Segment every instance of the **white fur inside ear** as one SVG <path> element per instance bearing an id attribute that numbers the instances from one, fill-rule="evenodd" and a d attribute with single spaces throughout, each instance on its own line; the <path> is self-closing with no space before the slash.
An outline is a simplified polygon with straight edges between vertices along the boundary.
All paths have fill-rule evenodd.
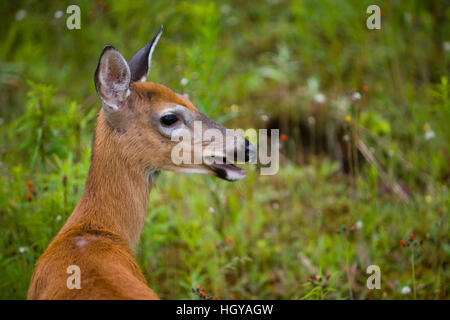
<path id="1" fill-rule="evenodd" d="M 149 73 L 151 68 L 152 56 L 155 48 L 162 34 L 162 28 L 157 35 L 150 49 L 148 59 L 148 66 L 147 75 L 143 77 L 144 80 L 141 79 L 141 81 L 146 81 L 146 79 Z"/>
<path id="2" fill-rule="evenodd" d="M 105 106 L 111 111 L 117 111 L 119 109 L 117 105 L 113 104 L 109 104 L 105 101 L 102 98 L 102 102 L 104 103 L 104 107 Z"/>
<path id="3" fill-rule="evenodd" d="M 124 101 L 130 94 L 129 86 L 131 77 L 128 64 L 121 54 L 116 49 L 112 49 L 104 53 L 101 59 L 98 77 L 99 86 L 98 90 L 100 98 L 106 107 L 111 111 L 115 111 L 119 109 L 120 103 Z"/>
<path id="4" fill-rule="evenodd" d="M 118 108 L 117 104 L 113 103 L 105 98 L 103 95 L 100 95 L 100 97 L 104 105 L 104 106 L 109 107 L 107 108 L 111 110 L 109 111 L 117 111 L 118 109 Z M 101 87 L 104 88 L 109 84 L 105 81 L 105 77 L 102 72 L 99 75 L 99 79 Z"/>

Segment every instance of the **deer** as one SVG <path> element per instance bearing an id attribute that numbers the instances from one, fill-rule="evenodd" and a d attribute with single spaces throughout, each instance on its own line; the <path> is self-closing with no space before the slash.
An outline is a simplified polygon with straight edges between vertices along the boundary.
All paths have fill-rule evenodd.
<path id="1" fill-rule="evenodd" d="M 229 130 L 206 116 L 186 97 L 173 91 L 164 85 L 147 81 L 154 50 L 161 36 L 163 28 L 162 25 L 157 34 L 127 62 L 120 52 L 112 46 L 106 45 L 100 55 L 94 77 L 95 87 L 102 105 L 96 119 L 92 148 L 91 161 L 85 185 L 80 198 L 72 213 L 36 263 L 26 299 L 83 299 L 129 299 L 158 300 L 158 296 L 149 286 L 134 257 L 134 248 L 139 240 L 148 210 L 149 195 L 158 175 L 162 171 L 181 173 L 208 174 L 229 181 L 236 181 L 246 177 L 246 170 L 235 165 L 236 154 L 244 155 L 244 163 L 251 162 L 255 155 L 255 147 L 244 137 L 235 132 L 233 143 L 210 140 L 193 139 L 183 142 L 205 150 L 209 146 L 214 145 L 200 163 L 174 163 L 171 157 L 172 150 L 178 142 L 171 139 L 174 133 L 182 129 L 192 133 L 195 120 L 202 124 L 202 130 L 214 129 L 224 134 Z M 79 287 L 69 287 L 68 281 L 70 266 L 76 266 L 79 271 Z"/>

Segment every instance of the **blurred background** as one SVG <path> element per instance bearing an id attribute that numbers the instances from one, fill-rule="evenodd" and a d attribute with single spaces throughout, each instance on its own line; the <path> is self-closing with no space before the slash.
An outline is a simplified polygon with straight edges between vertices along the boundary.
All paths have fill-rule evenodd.
<path id="1" fill-rule="evenodd" d="M 93 75 L 102 48 L 108 43 L 119 49 L 126 59 L 152 38 L 162 23 L 165 30 L 153 57 L 150 81 L 162 83 L 188 96 L 204 113 L 232 128 L 280 128 L 281 148 L 280 170 L 275 176 L 260 176 L 258 168 L 248 166 L 248 178 L 233 184 L 208 176 L 162 174 L 150 196 L 149 215 L 135 255 L 152 289 L 165 299 L 448 299 L 450 240 L 448 220 L 450 170 L 449 166 L 450 116 L 450 7 L 447 1 L 284 0 L 162 1 L 1 1 L 0 6 L 0 299 L 25 299 L 34 264 L 71 213 L 82 192 L 89 166 L 93 128 L 100 103 L 94 88 Z M 366 8 L 373 3 L 381 7 L 381 30 L 366 29 Z M 81 8 L 81 30 L 68 30 L 66 8 L 73 3 Z M 368 265 L 379 265 L 381 272 L 381 290 L 369 290 L 366 286 Z"/>

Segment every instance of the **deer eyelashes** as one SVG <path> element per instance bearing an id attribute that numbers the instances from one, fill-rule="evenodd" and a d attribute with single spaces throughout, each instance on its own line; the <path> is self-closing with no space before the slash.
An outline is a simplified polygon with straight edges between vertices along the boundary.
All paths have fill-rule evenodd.
<path id="1" fill-rule="evenodd" d="M 96 89 L 99 96 L 107 110 L 115 111 L 119 109 L 130 94 L 129 87 L 132 82 L 139 81 L 145 81 L 151 65 L 151 60 L 154 49 L 161 36 L 163 26 L 161 25 L 160 30 L 152 40 L 143 47 L 127 62 L 117 49 L 111 46 L 106 46 L 101 53 L 95 74 L 94 79 Z"/>

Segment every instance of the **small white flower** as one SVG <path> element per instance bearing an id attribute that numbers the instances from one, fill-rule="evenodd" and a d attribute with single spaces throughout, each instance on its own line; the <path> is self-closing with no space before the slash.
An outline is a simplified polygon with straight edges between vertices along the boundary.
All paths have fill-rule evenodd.
<path id="1" fill-rule="evenodd" d="M 28 247 L 19 247 L 19 251 L 20 253 L 24 253 L 30 250 L 29 249 Z"/>
<path id="2" fill-rule="evenodd" d="M 54 17 L 55 19 L 59 19 L 63 17 L 64 14 L 63 11 L 59 10 L 54 13 Z"/>
<path id="3" fill-rule="evenodd" d="M 180 82 L 180 83 L 182 86 L 186 86 L 189 82 L 189 79 L 185 78 L 182 78 Z"/>
<path id="4" fill-rule="evenodd" d="M 445 52 L 450 52 L 450 41 L 444 41 L 443 44 L 443 48 Z"/>
<path id="5" fill-rule="evenodd" d="M 332 103 L 341 113 L 345 114 L 349 114 L 350 103 L 350 99 L 347 98 L 349 97 L 343 96 L 342 97 L 338 97 L 335 101 L 332 101 Z"/>
<path id="6" fill-rule="evenodd" d="M 264 123 L 265 122 L 269 121 L 269 116 L 265 114 L 261 115 L 261 119 Z"/>
<path id="7" fill-rule="evenodd" d="M 363 225 L 363 222 L 360 220 L 358 220 L 355 225 L 356 225 L 357 230 L 358 229 L 362 229 Z"/>
<path id="8" fill-rule="evenodd" d="M 23 20 L 26 16 L 27 13 L 26 10 L 20 9 L 22 10 L 17 11 L 16 16 L 15 14 L 15 18 L 18 22 L 19 21 Z"/>
<path id="9" fill-rule="evenodd" d="M 345 134 L 343 137 L 343 139 L 346 143 L 347 142 L 350 140 L 349 135 Z"/>
<path id="10" fill-rule="evenodd" d="M 57 221 L 61 221 L 62 218 L 61 215 L 58 215 L 55 220 Z"/>
<path id="11" fill-rule="evenodd" d="M 220 11 L 222 14 L 226 14 L 225 15 L 230 13 L 231 11 L 231 7 L 229 5 L 225 4 L 220 7 Z"/>
<path id="12" fill-rule="evenodd" d="M 358 92 L 354 92 L 352 95 L 352 100 L 355 101 L 360 100 L 361 98 L 361 94 Z"/>
<path id="13" fill-rule="evenodd" d="M 323 94 L 319 92 L 314 95 L 313 100 L 317 103 L 321 104 L 325 103 L 326 99 L 326 96 Z"/>
<path id="14" fill-rule="evenodd" d="M 435 134 L 433 130 L 428 130 L 427 132 L 426 130 L 425 136 L 425 140 L 430 140 L 434 138 L 435 136 Z"/>
<path id="15" fill-rule="evenodd" d="M 308 124 L 312 126 L 315 125 L 316 121 L 315 117 L 311 116 L 309 116 L 308 119 Z"/>
<path id="16" fill-rule="evenodd" d="M 214 214 L 215 213 L 215 209 L 213 207 L 209 207 L 209 213 Z"/>
<path id="17" fill-rule="evenodd" d="M 402 286 L 401 292 L 403 295 L 407 295 L 407 294 L 411 293 L 411 288 L 408 286 L 404 286 L 403 288 Z"/>

